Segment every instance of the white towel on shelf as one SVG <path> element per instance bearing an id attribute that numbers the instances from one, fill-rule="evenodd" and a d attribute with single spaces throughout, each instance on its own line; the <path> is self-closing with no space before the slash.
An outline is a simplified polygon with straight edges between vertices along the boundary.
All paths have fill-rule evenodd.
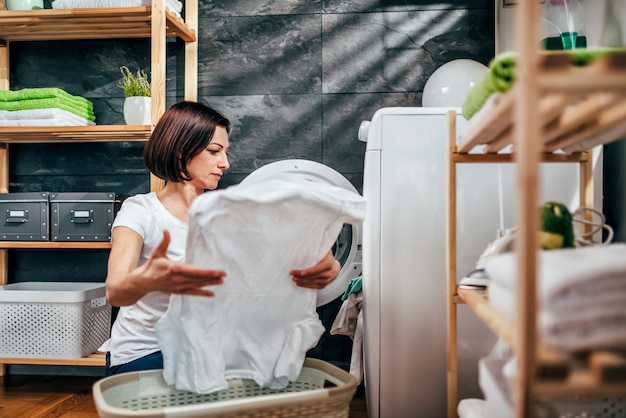
<path id="1" fill-rule="evenodd" d="M 57 108 L 43 108 L 41 109 L 35 109 L 11 111 L 0 110 L 0 126 L 92 126 L 96 124 L 71 112 Z"/>
<path id="2" fill-rule="evenodd" d="M 537 286 L 538 298 L 547 308 L 555 312 L 569 312 L 579 309 L 581 303 L 590 304 L 594 306 L 615 299 L 617 293 L 626 294 L 626 244 L 618 243 L 604 246 L 592 246 L 570 249 L 539 251 L 537 257 L 537 266 L 538 282 Z M 496 282 L 508 289 L 515 290 L 516 286 L 517 266 L 517 253 L 507 253 L 490 258 L 487 263 L 486 270 L 491 282 Z"/>
<path id="3" fill-rule="evenodd" d="M 227 379 L 238 378 L 253 379 L 259 386 L 281 389 L 299 376 L 307 350 L 315 346 L 324 330 L 316 311 L 317 291 L 296 286 L 291 279 L 289 271 L 313 266 L 329 251 L 345 223 L 362 223 L 365 215 L 365 199 L 356 193 L 324 183 L 313 182 L 298 176 L 284 176 L 264 181 L 238 185 L 222 190 L 208 192 L 197 198 L 190 209 L 186 259 L 190 263 L 208 268 L 224 270 L 227 274 L 222 285 L 213 287 L 215 294 L 213 298 L 179 295 L 171 295 L 168 311 L 156 324 L 155 328 L 164 359 L 164 379 L 169 385 L 199 393 L 208 393 L 227 388 Z"/>
<path id="4" fill-rule="evenodd" d="M 151 6 L 151 0 L 54 0 L 52 3 L 52 9 L 90 8 L 105 8 L 128 7 Z"/>
<path id="5" fill-rule="evenodd" d="M 598 312 L 588 318 L 582 316 L 577 318 L 559 317 L 542 312 L 539 317 L 538 328 L 545 343 L 562 351 L 577 352 L 600 349 L 617 350 L 626 350 L 626 314 L 623 309 L 617 309 L 611 310 L 607 309 L 602 312 Z"/>
<path id="6" fill-rule="evenodd" d="M 516 292 L 505 287 L 496 282 L 490 281 L 487 291 L 489 302 L 493 309 L 497 311 L 503 318 L 513 324 L 516 322 Z"/>
<path id="7" fill-rule="evenodd" d="M 596 246 L 573 249 L 542 251 L 538 253 L 538 284 L 537 288 L 538 312 L 538 330 L 544 342 L 558 349 L 571 352 L 595 349 L 626 349 L 626 307 L 623 302 L 626 298 L 626 244 L 613 244 L 608 246 Z M 488 293 L 491 306 L 508 320 L 515 322 L 516 316 L 516 254 L 512 253 L 494 257 L 487 263 L 487 272 L 490 278 Z"/>
<path id="8" fill-rule="evenodd" d="M 460 401 L 457 408 L 457 411 L 459 418 L 488 418 L 488 408 L 486 400 L 473 398 L 468 398 Z"/>
<path id="9" fill-rule="evenodd" d="M 52 3 L 52 8 L 55 9 L 89 8 L 105 8 L 128 7 L 152 6 L 152 0 L 54 0 Z M 182 2 L 178 0 L 166 0 L 165 2 L 166 8 L 180 16 L 183 6 Z"/>

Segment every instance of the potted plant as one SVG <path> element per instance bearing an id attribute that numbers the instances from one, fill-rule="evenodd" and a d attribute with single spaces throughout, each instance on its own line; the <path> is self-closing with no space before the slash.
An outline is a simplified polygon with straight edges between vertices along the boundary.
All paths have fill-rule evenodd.
<path id="1" fill-rule="evenodd" d="M 124 118 L 127 125 L 151 125 L 151 84 L 147 74 L 138 68 L 136 73 L 131 72 L 127 66 L 121 66 L 120 70 L 122 78 L 117 85 L 123 90 L 125 95 L 124 108 Z"/>

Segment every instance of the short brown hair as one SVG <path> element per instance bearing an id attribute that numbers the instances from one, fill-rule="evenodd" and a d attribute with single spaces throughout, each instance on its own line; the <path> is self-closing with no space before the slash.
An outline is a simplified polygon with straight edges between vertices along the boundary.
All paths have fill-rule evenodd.
<path id="1" fill-rule="evenodd" d="M 198 154 L 206 149 L 213 137 L 217 126 L 225 128 L 230 134 L 230 121 L 219 112 L 203 104 L 189 101 L 181 101 L 170 106 L 164 113 L 158 122 L 144 148 L 143 155 L 145 165 L 151 173 L 164 180 L 174 182 L 188 181 L 192 179 L 187 170 L 187 166 L 190 160 Z"/>

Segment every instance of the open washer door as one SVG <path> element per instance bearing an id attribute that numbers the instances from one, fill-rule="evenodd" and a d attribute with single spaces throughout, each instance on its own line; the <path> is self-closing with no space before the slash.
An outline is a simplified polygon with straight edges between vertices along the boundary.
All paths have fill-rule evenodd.
<path id="1" fill-rule="evenodd" d="M 345 224 L 342 229 L 332 250 L 335 257 L 341 264 L 341 270 L 337 278 L 325 288 L 318 291 L 317 306 L 322 306 L 343 295 L 350 280 L 362 274 L 362 252 L 361 248 L 362 238 L 362 225 Z M 282 173 L 293 173 L 303 176 L 303 179 L 319 182 L 325 182 L 358 193 L 354 186 L 342 175 L 328 166 L 310 160 L 290 159 L 271 163 L 261 167 L 247 176 L 241 183 L 254 182 L 267 177 Z"/>

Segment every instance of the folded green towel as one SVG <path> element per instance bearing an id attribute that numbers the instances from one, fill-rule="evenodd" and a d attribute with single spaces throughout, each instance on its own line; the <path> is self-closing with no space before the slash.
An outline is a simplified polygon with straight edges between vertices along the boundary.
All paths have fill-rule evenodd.
<path id="1" fill-rule="evenodd" d="M 512 52 L 507 52 L 497 56 L 489 63 L 488 70 L 484 77 L 477 83 L 471 89 L 463 104 L 462 111 L 463 116 L 468 120 L 481 108 L 489 97 L 494 93 L 507 91 L 513 83 L 515 75 L 515 66 L 517 54 Z"/>
<path id="2" fill-rule="evenodd" d="M 59 88 L 54 88 L 27 88 L 19 90 L 0 90 L 0 102 L 8 102 L 24 100 L 54 98 L 64 99 L 77 106 L 83 106 L 92 111 L 93 109 L 93 104 L 88 100 L 82 97 L 73 95 Z"/>
<path id="3" fill-rule="evenodd" d="M 516 52 L 505 52 L 497 56 L 490 62 L 488 71 L 484 77 L 472 87 L 462 106 L 462 114 L 468 120 L 479 111 L 490 96 L 495 93 L 508 91 L 513 84 L 515 79 L 515 75 L 517 56 Z M 620 48 L 592 48 L 590 49 L 582 48 L 566 51 L 570 56 L 570 61 L 572 65 L 579 66 L 587 65 L 598 57 L 612 53 L 625 53 L 626 49 Z M 541 53 L 548 54 L 563 54 L 563 51 L 549 51 Z"/>
<path id="4" fill-rule="evenodd" d="M 344 301 L 348 298 L 350 294 L 355 293 L 359 293 L 362 289 L 362 276 L 358 276 L 350 281 L 348 285 L 346 290 L 341 298 L 342 301 Z"/>
<path id="5" fill-rule="evenodd" d="M 80 106 L 73 103 L 71 101 L 59 98 L 45 98 L 41 99 L 33 99 L 14 101 L 0 102 L 0 110 L 6 110 L 11 111 L 50 108 L 59 108 L 73 113 L 81 117 L 91 121 L 95 121 L 95 116 L 92 110 L 84 105 Z"/>

